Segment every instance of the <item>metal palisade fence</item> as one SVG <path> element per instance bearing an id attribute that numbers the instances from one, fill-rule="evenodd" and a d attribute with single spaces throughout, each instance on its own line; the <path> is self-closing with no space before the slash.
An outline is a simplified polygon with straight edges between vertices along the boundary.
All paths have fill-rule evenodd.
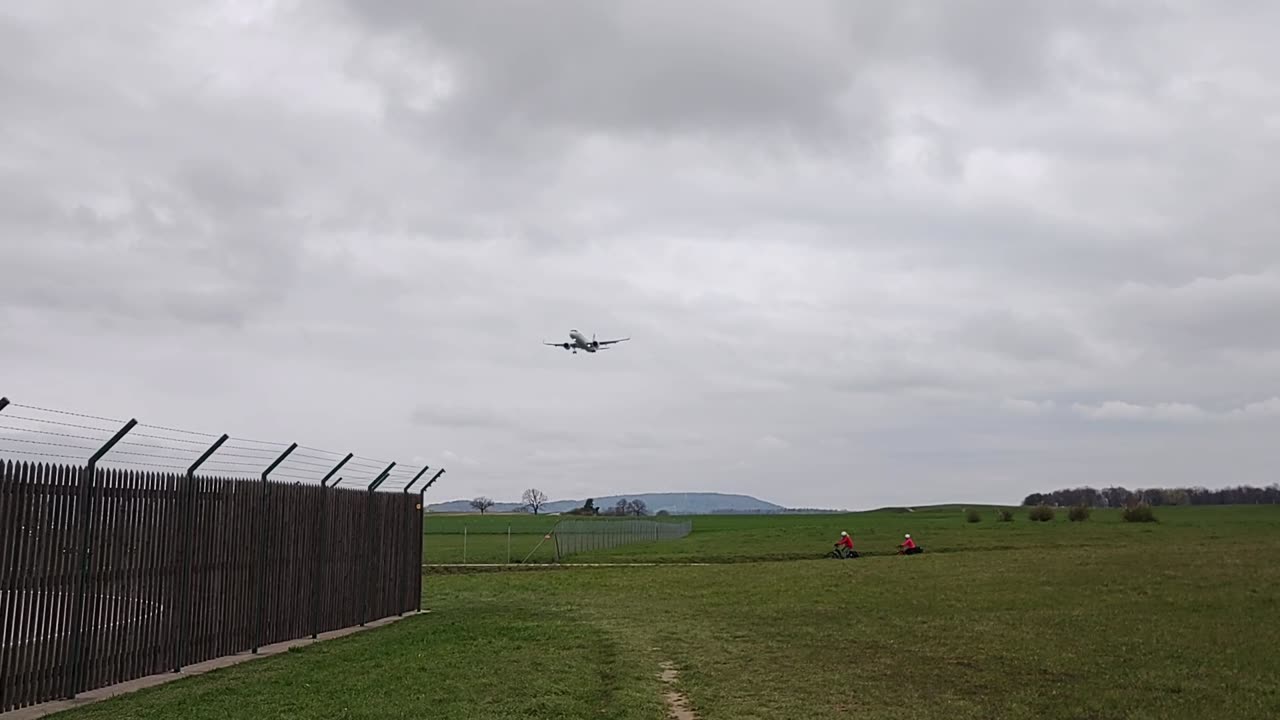
<path id="1" fill-rule="evenodd" d="M 417 495 L 197 477 L 191 487 L 181 475 L 97 469 L 93 492 L 81 491 L 85 468 L 0 461 L 0 600 L 3 645 L 0 649 L 0 712 L 58 698 L 274 643 L 356 625 L 419 608 L 420 520 Z"/>
<path id="2" fill-rule="evenodd" d="M 582 519 L 566 519 L 557 523 L 551 533 L 554 540 L 557 560 L 578 553 L 610 549 L 633 544 L 675 540 L 687 537 L 692 530 L 692 521 L 661 521 L 641 519 L 628 520 Z"/>
<path id="3" fill-rule="evenodd" d="M 395 463 L 381 471 L 348 455 L 336 465 L 318 449 L 281 464 L 298 446 L 292 445 L 267 466 L 277 447 L 260 456 L 246 443 L 225 446 L 225 434 L 184 472 L 97 466 L 108 448 L 119 446 L 120 464 L 174 469 L 161 460 L 187 463 L 174 437 L 139 433 L 135 443 L 120 442 L 132 427 L 151 428 L 132 421 L 86 462 L 57 463 L 6 459 L 6 454 L 67 458 L 68 448 L 81 448 L 92 415 L 21 426 L 21 413 L 0 412 L 0 428 L 21 433 L 0 437 L 17 447 L 0 447 L 0 713 L 155 674 L 180 671 L 187 665 L 356 625 L 421 609 L 422 491 L 410 492 L 427 468 L 382 490 Z M 221 470 L 198 476 L 194 470 L 222 448 Z M 340 488 L 335 473 L 343 466 L 356 482 Z M 252 465 L 252 480 L 222 472 Z M 0 410 L 19 408 L 0 397 Z"/>

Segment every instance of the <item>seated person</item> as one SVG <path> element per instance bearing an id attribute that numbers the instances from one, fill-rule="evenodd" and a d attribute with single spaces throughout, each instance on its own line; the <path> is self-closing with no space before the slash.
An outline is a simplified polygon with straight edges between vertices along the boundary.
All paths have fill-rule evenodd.
<path id="1" fill-rule="evenodd" d="M 856 555 L 852 539 L 846 531 L 842 531 L 840 540 L 835 545 L 837 552 L 846 557 Z"/>
<path id="2" fill-rule="evenodd" d="M 922 553 L 923 552 L 922 548 L 916 545 L 916 544 L 909 534 L 905 534 L 905 539 L 903 543 L 898 546 L 899 548 L 898 554 L 909 555 Z"/>

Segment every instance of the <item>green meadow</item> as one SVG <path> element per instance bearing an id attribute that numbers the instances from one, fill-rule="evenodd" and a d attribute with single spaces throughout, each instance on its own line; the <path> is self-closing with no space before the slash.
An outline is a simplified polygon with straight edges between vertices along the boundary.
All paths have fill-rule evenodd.
<path id="1" fill-rule="evenodd" d="M 532 563 L 548 563 L 554 561 L 554 542 L 545 538 L 560 518 L 555 516 L 520 514 L 438 514 L 428 513 L 424 519 L 423 564 L 501 563 L 526 561 Z"/>
<path id="2" fill-rule="evenodd" d="M 1116 510 L 1095 510 L 1085 522 L 1069 522 L 1064 508 L 1051 522 L 1032 522 L 1022 507 L 1011 522 L 998 522 L 994 508 L 979 507 L 980 522 L 967 522 L 963 506 L 834 515 L 696 517 L 689 538 L 574 555 L 565 562 L 662 563 L 629 567 L 572 567 L 424 575 L 424 613 L 386 627 L 181 681 L 58 715 L 63 720 L 106 718 L 605 718 L 659 720 L 666 717 L 665 691 L 683 692 L 696 717 L 726 719 L 931 718 L 1275 718 L 1280 709 L 1280 506 L 1157 507 L 1157 523 L 1127 523 Z M 428 516 L 424 548 L 440 547 L 450 523 L 466 523 L 469 534 L 498 538 L 504 560 L 506 523 L 527 522 L 519 536 L 541 537 L 556 518 Z M 853 535 L 862 559 L 823 559 L 843 528 Z M 895 556 L 894 547 L 908 531 L 927 551 L 918 557 Z M 678 674 L 670 688 L 658 677 L 665 664 Z"/>

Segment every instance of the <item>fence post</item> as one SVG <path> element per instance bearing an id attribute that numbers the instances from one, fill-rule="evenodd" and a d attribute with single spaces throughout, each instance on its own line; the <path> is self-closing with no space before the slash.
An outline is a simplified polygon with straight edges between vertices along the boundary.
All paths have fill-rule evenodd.
<path id="1" fill-rule="evenodd" d="M 420 511 L 417 518 L 419 531 L 419 541 L 425 544 L 425 493 L 440 476 L 446 471 L 442 468 L 425 484 L 420 493 Z M 420 587 L 416 594 L 417 598 L 416 608 L 418 612 L 422 612 L 422 592 Z M 419 566 L 418 571 L 421 572 L 420 566 L 425 558 L 425 552 L 420 556 L 418 564 Z"/>
<path id="2" fill-rule="evenodd" d="M 422 492 L 424 493 L 428 489 L 447 471 L 442 468 L 437 471 L 437 472 L 428 482 L 423 488 Z"/>
<path id="3" fill-rule="evenodd" d="M 195 488 L 194 473 L 203 464 L 230 438 L 225 433 L 188 468 L 186 478 L 186 501 L 184 505 L 185 540 L 183 554 L 183 582 L 181 591 L 178 647 L 175 649 L 174 672 L 180 673 L 185 660 L 189 655 L 187 650 L 188 630 L 190 611 L 190 598 L 192 578 L 192 557 L 194 541 L 194 526 Z"/>
<path id="4" fill-rule="evenodd" d="M 425 493 L 431 483 L 427 483 L 419 493 L 418 510 L 416 518 L 417 538 L 418 545 L 415 554 L 417 558 L 415 572 L 416 591 L 414 594 L 416 598 L 414 605 L 417 612 L 422 613 L 423 577 L 422 566 L 427 559 L 425 549 L 425 514 L 426 510 Z"/>
<path id="5" fill-rule="evenodd" d="M 320 505 L 317 534 L 316 562 L 313 575 L 312 610 L 312 622 L 313 628 L 312 639 L 317 639 L 319 630 L 319 600 L 322 587 L 322 580 L 323 568 L 326 551 L 328 481 L 355 455 L 349 452 L 342 460 L 321 479 Z"/>
<path id="6" fill-rule="evenodd" d="M 79 575 L 73 609 L 71 633 L 72 639 L 69 648 L 68 664 L 71 668 L 66 688 L 66 699 L 73 699 L 78 692 L 83 672 L 83 641 L 86 597 L 91 553 L 90 544 L 91 507 L 96 494 L 96 467 L 99 460 L 104 456 L 138 424 L 136 419 L 132 419 L 91 456 L 82 472 L 77 505 L 77 534 L 80 540 L 79 565 Z"/>
<path id="7" fill-rule="evenodd" d="M 417 550 L 415 549 L 407 554 L 403 567 L 400 572 L 401 578 L 398 604 L 401 609 L 399 615 L 403 615 L 409 608 L 404 599 L 408 591 L 407 584 L 410 576 L 415 569 L 421 578 L 421 570 L 420 563 L 416 563 L 412 560 L 417 556 Z M 406 535 L 412 541 L 416 541 L 420 547 L 422 540 L 420 532 L 415 539 L 414 534 L 417 523 L 412 516 L 408 516 L 408 525 Z M 411 489 L 428 470 L 430 466 L 424 466 L 401 491 L 407 496 Z M 417 510 L 420 515 L 422 511 L 420 500 L 417 504 Z"/>
<path id="8" fill-rule="evenodd" d="M 354 454 L 350 453 L 324 476 L 321 481 L 321 486 L 326 487 L 328 482 L 348 461 L 354 457 Z M 335 487 L 338 482 L 342 482 L 340 477 L 334 484 Z"/>
<path id="9" fill-rule="evenodd" d="M 464 523 L 464 532 L 463 555 L 462 562 L 465 566 L 466 563 L 467 551 L 467 527 Z"/>
<path id="10" fill-rule="evenodd" d="M 369 609 L 369 597 L 371 593 L 369 586 L 369 576 L 376 542 L 374 516 L 375 511 L 374 494 L 379 486 L 385 481 L 397 463 L 391 462 L 370 484 L 367 488 L 367 500 L 366 523 L 369 538 L 368 551 L 363 567 L 361 588 L 362 600 L 359 626 L 363 627 L 366 623 Z"/>
<path id="11" fill-rule="evenodd" d="M 267 557 L 267 540 L 268 536 L 267 499 L 269 491 L 268 476 L 299 446 L 295 441 L 261 473 L 261 495 L 259 515 L 259 555 L 256 576 L 257 591 L 255 601 L 255 633 L 252 654 L 258 654 L 262 642 L 263 624 L 265 609 L 265 581 Z"/>
<path id="12" fill-rule="evenodd" d="M 408 495 L 411 489 L 426 472 L 429 468 L 429 466 L 424 466 L 405 487 L 403 490 L 404 494 Z"/>
<path id="13" fill-rule="evenodd" d="M 416 524 L 411 513 L 412 507 L 420 508 L 420 504 L 415 501 L 411 507 L 406 501 L 404 509 L 405 514 L 401 526 L 402 534 L 399 540 L 403 544 L 400 566 L 397 573 L 399 579 L 396 603 L 398 616 L 403 616 L 408 609 L 411 601 L 407 599 L 409 577 L 413 569 L 416 553 L 411 544 L 416 541 L 419 545 L 422 541 L 420 536 L 415 538 L 414 531 Z M 408 493 L 402 493 L 405 501 L 409 499 Z M 418 573 L 422 573 L 419 566 Z"/>
<path id="14" fill-rule="evenodd" d="M 391 470 L 396 466 L 397 462 L 391 462 L 371 483 L 367 488 L 368 492 L 373 492 L 385 482 Z"/>
<path id="15" fill-rule="evenodd" d="M 507 550 L 507 564 L 511 564 L 511 528 L 510 523 L 508 527 Z"/>

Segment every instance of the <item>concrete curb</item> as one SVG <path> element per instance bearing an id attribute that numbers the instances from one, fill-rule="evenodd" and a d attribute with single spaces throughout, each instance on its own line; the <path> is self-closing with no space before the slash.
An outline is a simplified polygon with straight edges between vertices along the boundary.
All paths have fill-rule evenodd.
<path id="1" fill-rule="evenodd" d="M 429 608 L 399 616 L 392 616 L 368 622 L 365 626 L 355 626 L 319 634 L 315 640 L 307 637 L 260 647 L 257 655 L 247 651 L 186 666 L 181 673 L 170 672 L 148 676 L 105 687 L 82 692 L 75 699 L 52 701 L 27 707 L 0 714 L 0 720 L 32 720 L 130 693 L 261 658 L 280 654 L 290 650 L 386 626 L 407 618 L 430 613 Z"/>

